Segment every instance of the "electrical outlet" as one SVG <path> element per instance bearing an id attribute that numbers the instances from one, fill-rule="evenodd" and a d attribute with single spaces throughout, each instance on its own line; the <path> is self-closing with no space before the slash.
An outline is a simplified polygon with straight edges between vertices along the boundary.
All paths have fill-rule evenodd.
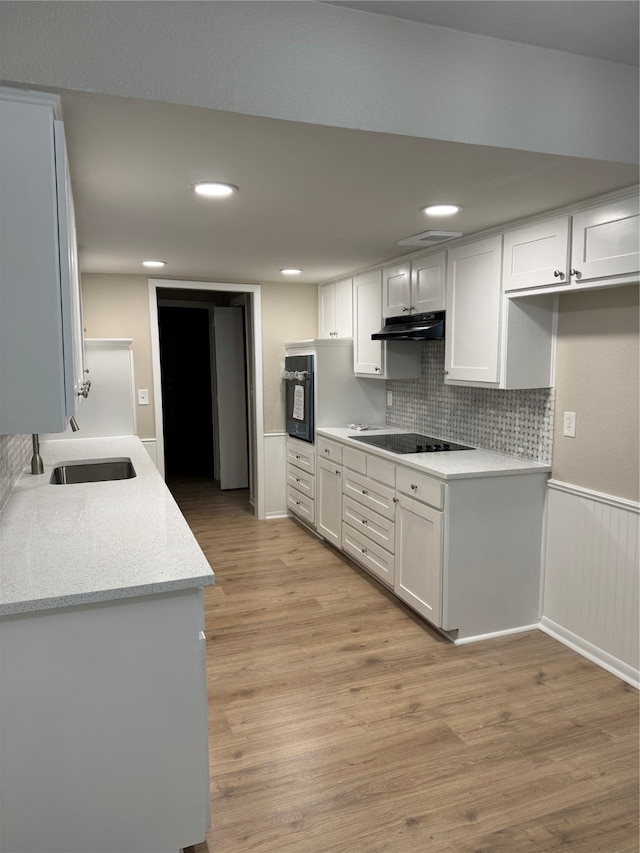
<path id="1" fill-rule="evenodd" d="M 393 398 L 392 391 L 387 391 L 386 394 L 386 403 L 387 407 L 391 407 L 393 404 Z"/>
<path id="2" fill-rule="evenodd" d="M 563 435 L 569 437 L 576 437 L 576 412 L 564 412 L 564 416 Z"/>

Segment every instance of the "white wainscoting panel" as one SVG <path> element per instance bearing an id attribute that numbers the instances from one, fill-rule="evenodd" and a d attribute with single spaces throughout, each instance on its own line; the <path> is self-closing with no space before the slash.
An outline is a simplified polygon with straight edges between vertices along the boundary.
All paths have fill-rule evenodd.
<path id="1" fill-rule="evenodd" d="M 285 517 L 288 515 L 286 497 L 286 451 L 287 437 L 286 433 L 266 433 L 264 437 L 264 455 L 265 465 L 264 469 L 265 489 L 265 519 Z"/>
<path id="2" fill-rule="evenodd" d="M 552 480 L 549 485 L 544 577 L 543 613 L 540 628 L 628 682 L 638 686 L 640 658 L 639 627 L 639 548 L 640 504 Z"/>

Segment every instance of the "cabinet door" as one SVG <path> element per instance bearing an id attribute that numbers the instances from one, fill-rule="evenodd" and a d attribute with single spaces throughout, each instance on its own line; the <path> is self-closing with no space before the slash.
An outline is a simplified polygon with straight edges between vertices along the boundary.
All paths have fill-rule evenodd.
<path id="1" fill-rule="evenodd" d="M 520 289 L 566 283 L 568 276 L 569 220 L 566 216 L 506 233 L 504 237 L 503 260 L 503 288 L 505 292 Z"/>
<path id="2" fill-rule="evenodd" d="M 409 262 L 383 269 L 383 317 L 402 315 L 404 313 L 410 313 L 414 310 L 411 301 L 411 266 Z"/>
<path id="3" fill-rule="evenodd" d="M 0 361 L 2 368 L 0 411 L 0 433 L 54 433 L 64 431 L 69 417 L 75 413 L 73 366 L 67 363 L 73 352 L 73 325 L 69 279 L 61 265 L 70 247 L 61 243 L 66 223 L 58 221 L 60 214 L 66 215 L 63 204 L 66 187 L 57 185 L 56 161 L 64 157 L 64 151 L 57 150 L 52 107 L 43 104 L 25 103 L 0 98 L 0 284 L 2 288 L 2 310 L 0 316 Z"/>
<path id="4" fill-rule="evenodd" d="M 351 277 L 335 283 L 335 326 L 336 336 L 340 338 L 349 338 L 353 336 L 353 281 Z"/>
<path id="5" fill-rule="evenodd" d="M 401 599 L 436 626 L 442 626 L 442 513 L 403 495 L 399 495 L 396 512 L 395 545 L 396 554 L 394 592 Z"/>
<path id="6" fill-rule="evenodd" d="M 335 336 L 336 326 L 336 286 L 334 282 L 326 284 L 322 284 L 318 286 L 318 337 L 322 339 L 327 339 Z"/>
<path id="7" fill-rule="evenodd" d="M 381 341 L 373 341 L 370 336 L 382 327 L 382 277 L 380 269 L 372 272 L 355 277 L 353 285 L 354 289 L 354 373 L 360 374 L 379 375 L 383 372 L 383 347 Z"/>
<path id="8" fill-rule="evenodd" d="M 501 262 L 502 236 L 500 235 L 452 249 L 448 253 L 447 292 L 447 327 L 445 347 L 445 372 L 448 379 L 488 383 L 497 383 L 499 378 L 501 287 Z"/>
<path id="9" fill-rule="evenodd" d="M 411 297 L 412 313 L 420 313 L 445 310 L 446 258 L 446 252 L 439 252 L 434 254 L 412 260 L 411 268 Z"/>
<path id="10" fill-rule="evenodd" d="M 639 206 L 638 195 L 578 213 L 573 217 L 571 258 L 571 274 L 578 282 L 585 279 L 602 278 L 635 273 L 639 270 Z"/>
<path id="11" fill-rule="evenodd" d="M 319 534 L 332 544 L 339 548 L 341 544 L 342 500 L 342 467 L 323 459 L 319 459 L 317 473 L 316 528 Z"/>

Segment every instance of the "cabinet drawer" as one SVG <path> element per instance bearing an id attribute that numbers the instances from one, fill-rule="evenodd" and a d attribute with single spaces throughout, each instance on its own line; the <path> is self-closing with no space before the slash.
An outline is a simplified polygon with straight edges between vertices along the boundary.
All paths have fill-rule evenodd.
<path id="1" fill-rule="evenodd" d="M 318 460 L 323 459 L 331 461 L 341 465 L 343 461 L 343 447 L 339 444 L 321 437 L 318 437 L 317 446 L 317 452 Z"/>
<path id="2" fill-rule="evenodd" d="M 366 474 L 366 462 L 367 458 L 365 453 L 354 449 L 350 447 L 343 447 L 343 462 L 344 466 L 363 475 Z"/>
<path id="3" fill-rule="evenodd" d="M 393 521 L 374 512 L 367 507 L 345 496 L 343 504 L 343 512 L 342 517 L 344 522 L 356 530 L 361 530 L 362 534 L 390 553 L 394 553 L 394 544 L 395 526 Z"/>
<path id="4" fill-rule="evenodd" d="M 310 524 L 315 524 L 315 501 L 306 496 L 302 493 L 292 488 L 287 488 L 287 506 L 291 511 L 305 520 Z"/>
<path id="5" fill-rule="evenodd" d="M 393 519 L 395 515 L 394 490 L 353 472 L 347 471 L 344 478 L 343 494 L 368 507 L 386 518 Z"/>
<path id="6" fill-rule="evenodd" d="M 389 486 L 394 487 L 396 482 L 395 465 L 389 462 L 372 455 L 367 455 L 367 476 L 384 484 Z"/>
<path id="7" fill-rule="evenodd" d="M 315 498 L 315 479 L 313 475 L 291 464 L 287 464 L 287 485 L 311 499 Z"/>
<path id="8" fill-rule="evenodd" d="M 409 469 L 398 467 L 396 475 L 397 490 L 421 502 L 426 503 L 438 509 L 443 509 L 444 505 L 444 483 L 428 475 Z"/>
<path id="9" fill-rule="evenodd" d="M 394 586 L 395 563 L 394 556 L 370 540 L 359 531 L 354 530 L 347 524 L 342 525 L 342 550 L 377 577 L 389 586 Z"/>
<path id="10" fill-rule="evenodd" d="M 303 446 L 297 443 L 290 442 L 287 446 L 287 462 L 295 466 L 312 474 L 315 472 L 315 449 L 313 445 Z"/>

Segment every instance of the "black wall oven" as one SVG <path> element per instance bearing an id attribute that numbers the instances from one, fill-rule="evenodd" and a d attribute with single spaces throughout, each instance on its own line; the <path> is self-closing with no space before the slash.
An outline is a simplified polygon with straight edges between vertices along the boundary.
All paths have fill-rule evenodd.
<path id="1" fill-rule="evenodd" d="M 309 355 L 285 356 L 285 368 L 283 374 L 283 378 L 285 382 L 286 406 L 286 430 L 289 436 L 311 443 L 314 443 L 314 355 Z"/>

